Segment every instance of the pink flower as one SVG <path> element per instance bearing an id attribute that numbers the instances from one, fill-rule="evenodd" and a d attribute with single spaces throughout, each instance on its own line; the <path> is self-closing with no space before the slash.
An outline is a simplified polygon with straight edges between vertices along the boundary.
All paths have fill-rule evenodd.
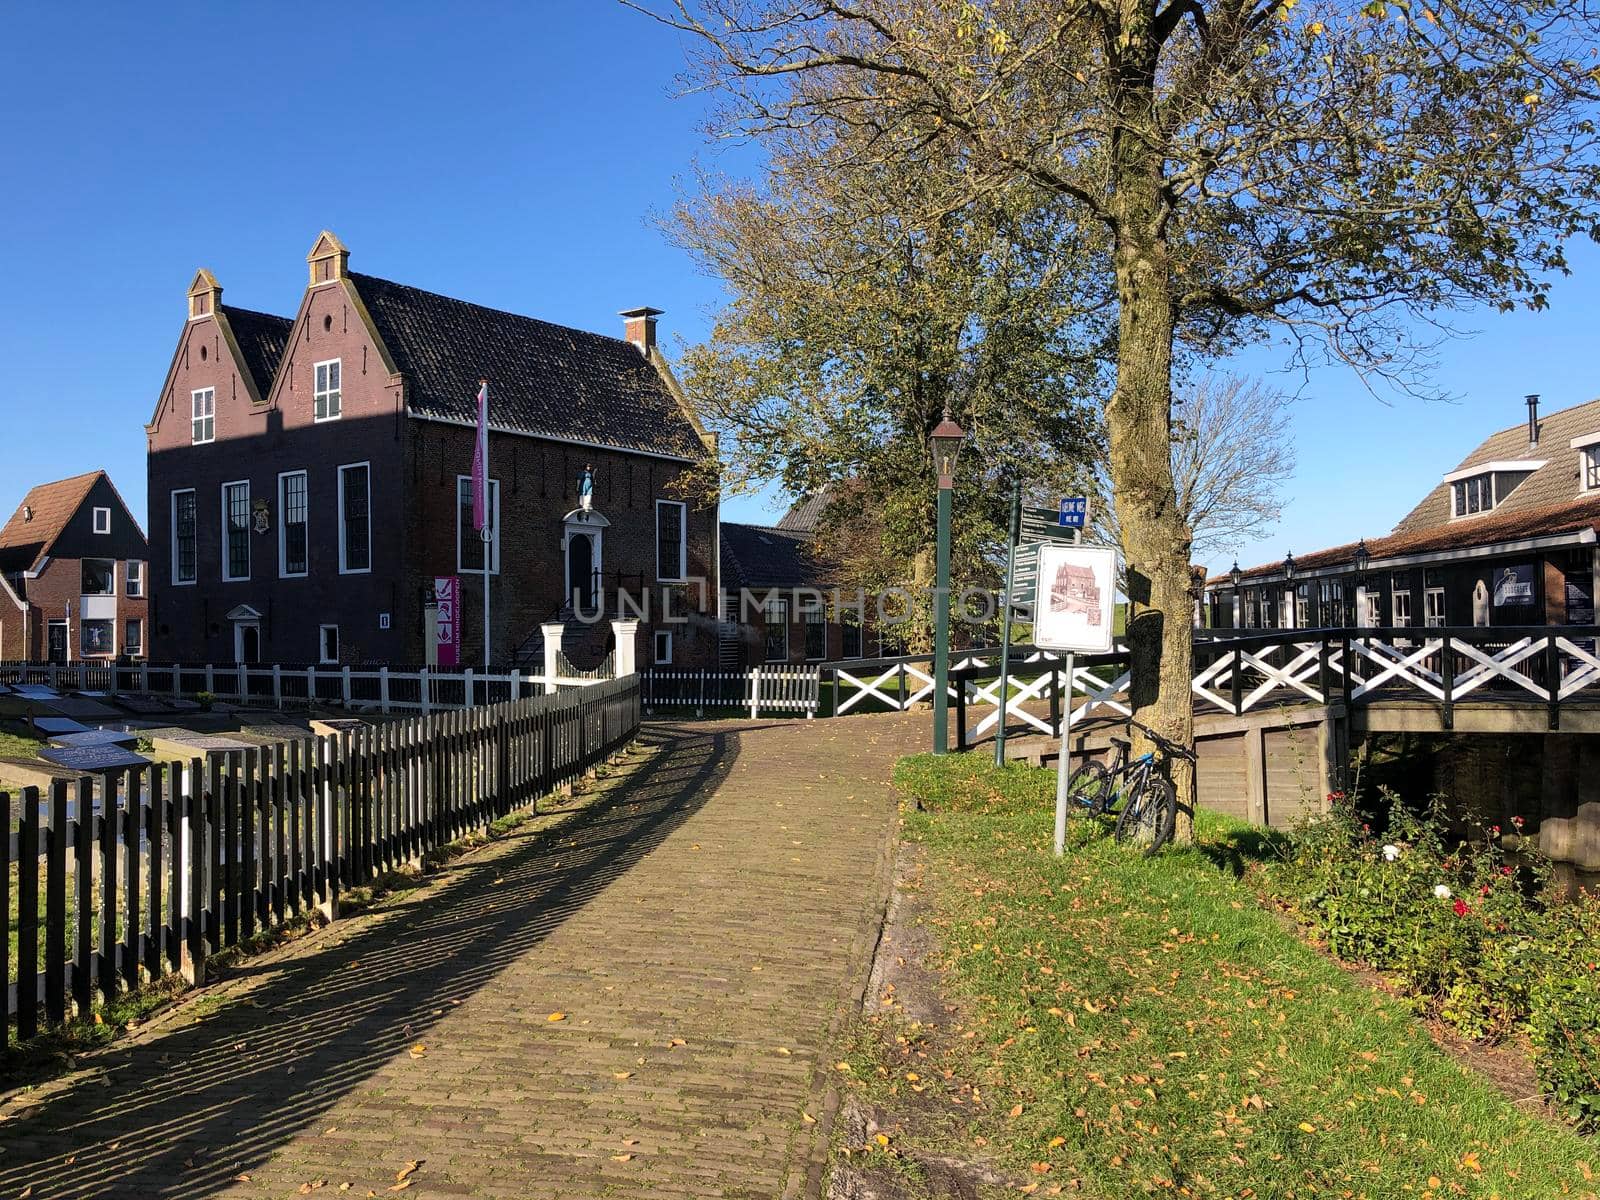
<path id="1" fill-rule="evenodd" d="M 1523 818 L 1520 816 L 1513 816 L 1510 821 L 1516 829 L 1521 829 L 1525 823 Z"/>
<path id="2" fill-rule="evenodd" d="M 1483 885 L 1481 888 L 1481 895 L 1486 896 L 1490 895 L 1491 889 L 1489 885 Z"/>
<path id="3" fill-rule="evenodd" d="M 1453 906 L 1455 914 L 1459 917 L 1464 917 L 1469 913 L 1470 909 L 1464 900 L 1457 899 Z"/>
<path id="4" fill-rule="evenodd" d="M 1509 876 L 1513 874 L 1513 868 L 1509 865 L 1502 865 L 1499 869 L 1501 876 Z"/>
<path id="5" fill-rule="evenodd" d="M 1498 837 L 1501 833 L 1501 828 L 1498 824 L 1491 827 L 1490 831 L 1492 835 Z"/>

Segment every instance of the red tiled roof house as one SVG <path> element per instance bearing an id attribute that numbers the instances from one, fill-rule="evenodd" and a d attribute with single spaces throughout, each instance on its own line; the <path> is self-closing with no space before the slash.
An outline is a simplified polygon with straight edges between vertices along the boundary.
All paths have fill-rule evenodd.
<path id="1" fill-rule="evenodd" d="M 147 628 L 148 548 L 144 534 L 104 470 L 34 486 L 0 530 L 0 659 L 63 662 L 85 659 L 140 658 L 145 656 Z"/>

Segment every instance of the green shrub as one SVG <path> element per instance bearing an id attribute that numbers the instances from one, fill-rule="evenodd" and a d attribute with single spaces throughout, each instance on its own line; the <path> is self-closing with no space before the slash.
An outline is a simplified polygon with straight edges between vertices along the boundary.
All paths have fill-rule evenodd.
<path id="1" fill-rule="evenodd" d="M 1330 811 L 1295 830 L 1286 861 L 1269 874 L 1270 884 L 1335 955 L 1398 975 L 1417 1009 L 1433 1013 L 1471 1038 L 1495 1040 L 1524 1029 L 1533 1037 L 1539 1077 L 1553 1099 L 1576 1120 L 1593 1124 L 1600 1115 L 1600 973 L 1591 959 L 1600 959 L 1600 906 L 1544 902 L 1549 867 L 1536 857 L 1517 866 L 1509 862 L 1497 826 L 1481 827 L 1464 838 L 1453 834 L 1441 801 L 1416 814 L 1387 794 L 1387 832 L 1380 840 L 1347 797 L 1334 796 Z"/>

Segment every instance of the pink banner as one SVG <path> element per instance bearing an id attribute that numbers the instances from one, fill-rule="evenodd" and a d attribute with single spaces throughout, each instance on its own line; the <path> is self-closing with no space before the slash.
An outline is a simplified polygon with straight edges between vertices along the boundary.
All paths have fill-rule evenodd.
<path id="1" fill-rule="evenodd" d="M 457 575 L 434 577 L 436 643 L 438 652 L 438 666 L 452 668 L 458 665 L 461 641 L 460 610 L 460 581 Z"/>

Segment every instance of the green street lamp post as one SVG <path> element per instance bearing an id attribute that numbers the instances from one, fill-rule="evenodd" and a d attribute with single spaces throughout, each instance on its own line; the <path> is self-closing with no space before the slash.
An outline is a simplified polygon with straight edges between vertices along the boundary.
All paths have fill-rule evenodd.
<path id="1" fill-rule="evenodd" d="M 948 661 L 949 653 L 951 497 L 955 462 L 966 435 L 964 430 L 953 421 L 946 409 L 943 419 L 931 434 L 930 441 L 937 477 L 937 512 L 935 610 L 933 753 L 943 754 L 948 752 Z"/>

